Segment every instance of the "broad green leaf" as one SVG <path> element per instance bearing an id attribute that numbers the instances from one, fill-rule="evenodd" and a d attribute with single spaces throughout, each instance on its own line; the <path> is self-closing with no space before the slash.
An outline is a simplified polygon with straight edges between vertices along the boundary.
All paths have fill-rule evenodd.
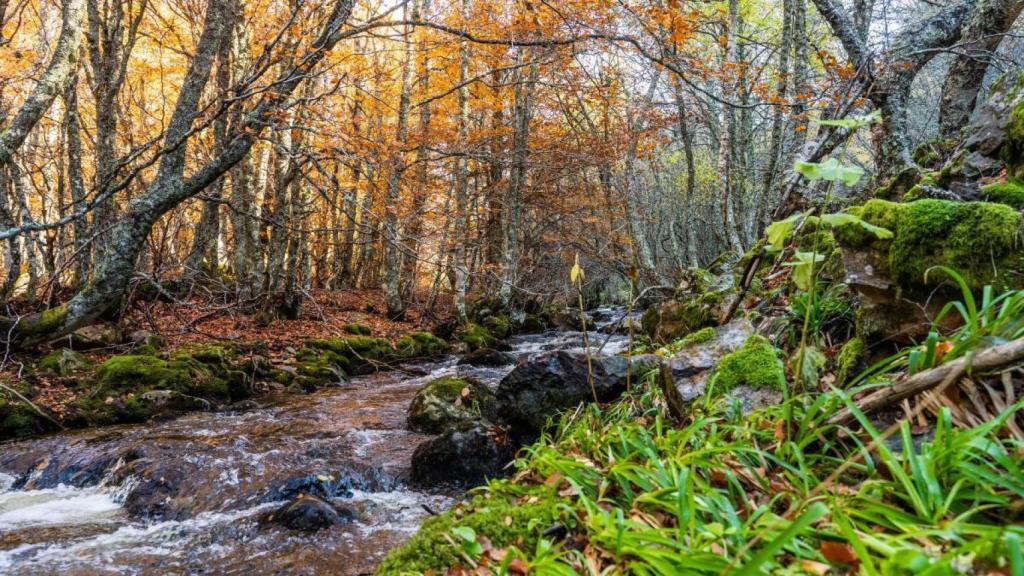
<path id="1" fill-rule="evenodd" d="M 795 162 L 794 169 L 810 181 L 824 180 L 834 182 L 843 182 L 846 186 L 851 186 L 857 183 L 864 174 L 864 169 L 857 166 L 849 166 L 841 165 L 836 158 L 831 158 L 822 163 L 805 162 L 799 160 Z"/>
<path id="2" fill-rule="evenodd" d="M 892 231 L 886 228 L 874 225 L 862 220 L 860 223 L 863 228 L 869 232 L 870 232 L 880 239 L 890 239 L 894 237 L 894 235 Z"/>
<path id="3" fill-rule="evenodd" d="M 824 261 L 827 258 L 823 255 L 812 252 L 803 252 L 797 251 L 794 256 L 796 260 L 782 265 L 785 266 L 794 267 L 793 279 L 798 288 L 805 291 L 810 290 L 813 283 L 814 264 Z"/>
<path id="4" fill-rule="evenodd" d="M 796 213 L 785 219 L 773 223 L 767 227 L 766 231 L 768 246 L 765 248 L 770 252 L 777 252 L 782 250 L 795 228 L 796 224 L 804 215 L 804 213 Z"/>
<path id="5" fill-rule="evenodd" d="M 473 528 L 466 526 L 459 526 L 452 528 L 451 532 L 458 537 L 463 540 L 472 542 L 476 540 L 476 534 Z"/>
<path id="6" fill-rule="evenodd" d="M 833 227 L 862 222 L 860 218 L 852 214 L 844 213 L 835 213 L 831 214 L 825 214 L 820 217 L 820 221 L 824 224 Z"/>
<path id="7" fill-rule="evenodd" d="M 877 123 L 881 121 L 881 116 L 880 111 L 876 110 L 869 114 L 861 116 L 856 116 L 840 119 L 824 120 L 818 119 L 812 120 L 817 124 L 825 126 L 830 126 L 839 127 L 851 130 L 858 129 L 873 123 Z"/>

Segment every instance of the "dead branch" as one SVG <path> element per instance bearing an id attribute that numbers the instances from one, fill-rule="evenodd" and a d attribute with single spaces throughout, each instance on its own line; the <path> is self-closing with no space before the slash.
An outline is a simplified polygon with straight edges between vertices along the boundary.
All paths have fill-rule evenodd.
<path id="1" fill-rule="evenodd" d="M 872 392 L 855 402 L 859 410 L 867 414 L 934 388 L 946 379 L 951 373 L 964 372 L 988 372 L 1008 367 L 1024 361 L 1024 337 L 1004 344 L 985 349 L 971 356 L 964 357 L 914 375 Z M 856 418 L 848 408 L 844 408 L 831 417 L 827 423 L 841 425 L 849 424 Z"/>

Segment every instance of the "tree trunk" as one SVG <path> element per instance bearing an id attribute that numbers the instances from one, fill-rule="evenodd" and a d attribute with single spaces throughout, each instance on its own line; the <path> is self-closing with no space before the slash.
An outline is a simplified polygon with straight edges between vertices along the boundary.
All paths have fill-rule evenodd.
<path id="1" fill-rule="evenodd" d="M 452 264 L 454 279 L 455 306 L 457 315 L 460 321 L 465 322 L 467 318 L 466 305 L 467 279 L 466 244 L 468 240 L 468 216 L 467 212 L 468 194 L 468 150 L 462 149 L 456 160 L 455 189 L 455 201 L 456 207 L 454 241 Z M 457 140 L 461 146 L 467 147 L 469 115 L 469 98 L 467 81 L 469 73 L 469 63 L 470 59 L 469 46 L 467 40 L 462 40 L 460 47 L 460 67 L 458 97 L 458 115 Z M 462 17 L 467 18 L 470 12 L 470 0 L 462 0 Z"/>
<path id="2" fill-rule="evenodd" d="M 67 143 L 67 179 L 72 205 L 71 213 L 81 209 L 86 199 L 86 193 L 82 163 L 82 148 L 77 93 L 77 83 L 74 77 L 68 84 L 63 96 L 65 109 L 65 128 Z M 75 262 L 72 286 L 77 287 L 87 278 L 90 267 L 89 232 L 87 217 L 83 215 L 73 222 L 73 257 Z"/>
<path id="3" fill-rule="evenodd" d="M 528 54 L 531 59 L 526 77 L 517 69 L 514 93 L 514 103 L 513 118 L 514 126 L 512 158 L 509 183 L 505 200 L 504 215 L 504 235 L 503 276 L 499 294 L 501 301 L 507 308 L 512 304 L 513 287 L 517 285 L 520 244 L 520 231 L 522 215 L 522 193 L 527 175 L 527 165 L 529 149 L 529 132 L 532 109 L 533 92 L 538 76 L 538 65 L 532 54 Z M 521 48 L 517 60 L 524 57 L 524 52 Z"/>
<path id="4" fill-rule="evenodd" d="M 201 219 L 193 238 L 193 242 L 185 266 L 185 278 L 190 280 L 205 273 L 215 276 L 220 263 L 219 245 L 220 229 L 220 210 L 225 178 L 221 177 L 208 191 L 209 198 L 204 200 Z M 227 94 L 231 83 L 229 61 L 233 23 L 228 25 L 218 51 L 217 66 L 215 77 L 218 91 L 222 94 Z M 214 149 L 216 154 L 221 153 L 227 142 L 227 119 L 222 114 L 214 122 Z"/>
<path id="5" fill-rule="evenodd" d="M 722 204 L 725 233 L 730 249 L 741 255 L 744 250 L 742 241 L 739 235 L 732 188 L 730 180 L 730 161 L 732 125 L 732 109 L 727 103 L 733 98 L 735 81 L 727 69 L 736 62 L 736 32 L 738 24 L 738 0 L 729 0 L 727 28 L 725 32 L 726 40 L 723 58 L 725 76 L 722 87 L 722 101 L 719 122 L 717 170 L 720 181 L 720 200 Z"/>
<path id="6" fill-rule="evenodd" d="M 430 103 L 422 103 L 419 108 L 418 145 L 415 160 L 415 175 L 416 189 L 411 198 L 412 203 L 407 225 L 404 235 L 403 282 L 406 301 L 411 299 L 415 291 L 420 259 L 419 255 L 423 228 L 424 209 L 428 199 L 429 182 L 428 165 L 431 117 L 432 111 Z M 430 86 L 430 73 L 429 46 L 422 45 L 418 50 L 417 75 L 419 79 L 420 93 L 426 95 Z M 429 11 L 430 0 L 414 1 L 413 10 L 413 20 L 420 20 L 420 14 Z"/>
<path id="7" fill-rule="evenodd" d="M 700 262 L 697 252 L 697 233 L 692 211 L 696 185 L 696 169 L 693 151 L 694 143 L 689 125 L 681 83 L 677 78 L 674 85 L 677 113 L 677 120 L 681 144 L 685 157 L 687 181 L 683 208 L 684 214 L 683 226 L 685 231 L 685 263 L 691 267 L 700 267 Z"/>
<path id="8" fill-rule="evenodd" d="M 408 119 L 410 104 L 412 53 L 411 42 L 408 42 L 412 30 L 410 26 L 406 26 L 405 35 L 406 45 L 401 71 L 401 82 L 395 142 L 393 143 L 388 162 L 389 170 L 387 186 L 388 192 L 383 226 L 384 248 L 384 290 L 388 317 L 396 321 L 405 317 L 405 308 L 401 286 L 401 259 L 402 242 L 399 232 L 399 204 L 401 200 L 401 182 L 407 168 L 404 154 L 404 150 L 408 143 Z"/>
<path id="9" fill-rule="evenodd" d="M 757 208 L 762 215 L 766 209 L 767 200 L 772 197 L 784 145 L 783 129 L 785 124 L 783 111 L 784 103 L 788 103 L 789 73 L 789 62 L 792 49 L 792 33 L 794 13 L 793 0 L 783 0 L 783 15 L 781 39 L 779 49 L 779 57 L 777 69 L 776 94 L 778 101 L 773 110 L 771 133 L 768 155 L 768 163 L 765 170 L 761 193 L 762 201 Z"/>
<path id="10" fill-rule="evenodd" d="M 939 110 L 939 121 L 940 135 L 944 138 L 955 138 L 959 136 L 961 129 L 967 125 L 976 106 L 978 95 L 992 58 L 1006 32 L 1011 28 L 1024 7 L 1022 0 L 980 0 L 973 14 L 963 28 L 960 51 L 952 61 L 943 86 Z"/>

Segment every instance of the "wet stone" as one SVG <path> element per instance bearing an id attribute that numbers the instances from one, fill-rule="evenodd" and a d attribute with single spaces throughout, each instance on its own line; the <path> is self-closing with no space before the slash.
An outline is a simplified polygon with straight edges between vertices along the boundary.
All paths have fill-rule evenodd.
<path id="1" fill-rule="evenodd" d="M 318 497 L 305 494 L 300 494 L 279 509 L 264 517 L 263 524 L 274 523 L 290 529 L 306 532 L 315 532 L 332 526 L 352 523 L 357 518 L 353 512 Z"/>

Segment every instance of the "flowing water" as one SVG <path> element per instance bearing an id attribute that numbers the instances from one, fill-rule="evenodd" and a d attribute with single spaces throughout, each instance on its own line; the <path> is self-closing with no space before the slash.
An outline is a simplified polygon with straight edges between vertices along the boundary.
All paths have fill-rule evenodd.
<path id="1" fill-rule="evenodd" d="M 494 386 L 513 367 L 489 368 L 457 366 L 455 356 L 439 362 L 424 363 L 354 380 L 349 384 L 308 395 L 288 395 L 266 400 L 259 408 L 237 413 L 195 413 L 166 422 L 75 431 L 0 446 L 0 574 L 34 575 L 159 574 L 370 574 L 388 550 L 410 538 L 424 518 L 453 504 L 458 494 L 414 490 L 404 484 L 413 450 L 426 436 L 409 431 L 404 424 L 408 405 L 417 390 L 431 379 L 446 375 L 472 376 Z M 355 513 L 358 521 L 305 535 L 259 520 L 298 491 L 316 489 Z M 581 347 L 581 333 L 551 332 L 514 338 L 512 354 L 519 359 L 541 351 Z M 623 337 L 591 333 L 591 342 L 608 355 L 624 348 Z"/>

